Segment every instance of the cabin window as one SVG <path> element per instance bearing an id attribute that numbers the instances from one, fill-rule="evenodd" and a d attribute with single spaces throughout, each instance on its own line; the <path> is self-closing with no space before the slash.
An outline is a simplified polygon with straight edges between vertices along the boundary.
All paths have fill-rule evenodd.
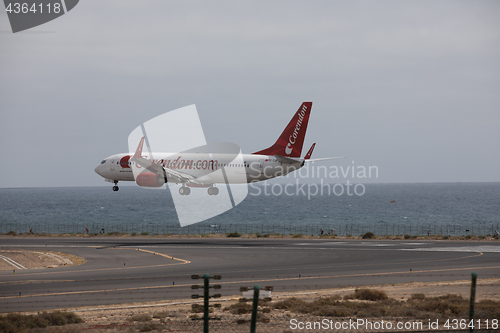
<path id="1" fill-rule="evenodd" d="M 103 160 L 102 159 L 101 164 L 104 164 L 106 161 L 107 160 Z"/>

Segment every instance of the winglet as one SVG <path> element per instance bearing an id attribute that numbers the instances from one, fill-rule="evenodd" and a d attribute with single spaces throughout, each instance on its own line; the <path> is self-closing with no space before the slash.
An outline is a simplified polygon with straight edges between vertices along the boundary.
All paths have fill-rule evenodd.
<path id="1" fill-rule="evenodd" d="M 316 144 L 317 143 L 313 143 L 311 147 L 307 153 L 304 158 L 305 160 L 309 160 L 311 157 Z"/>
<path id="2" fill-rule="evenodd" d="M 133 157 L 132 158 L 133 161 L 135 158 L 140 158 L 142 155 L 142 151 L 144 140 L 146 138 L 142 137 L 135 153 Z"/>

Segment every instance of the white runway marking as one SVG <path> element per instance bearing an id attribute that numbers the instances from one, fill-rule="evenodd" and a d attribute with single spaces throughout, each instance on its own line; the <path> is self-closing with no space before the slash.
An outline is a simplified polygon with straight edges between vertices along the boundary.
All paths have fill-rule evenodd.
<path id="1" fill-rule="evenodd" d="M 292 245 L 301 246 L 327 246 L 346 245 L 359 246 L 372 247 L 376 247 L 393 246 L 398 244 L 380 243 L 369 243 L 361 242 L 357 243 L 349 242 L 323 242 L 319 243 L 297 243 Z"/>
<path id="2" fill-rule="evenodd" d="M 5 260 L 6 261 L 10 264 L 19 269 L 26 269 L 26 267 L 25 267 L 13 260 L 9 258 L 2 255 L 0 255 L 0 258 Z"/>
<path id="3" fill-rule="evenodd" d="M 481 245 L 479 246 L 475 246 L 453 247 L 440 247 L 424 248 L 404 249 L 400 249 L 407 251 L 416 251 L 447 252 L 483 252 L 496 253 L 500 252 L 500 246 L 492 245 Z"/>
<path id="4" fill-rule="evenodd" d="M 347 242 L 323 242 L 319 243 L 299 243 L 293 244 L 291 245 L 302 246 L 318 246 L 333 245 L 337 245 L 344 244 Z"/>

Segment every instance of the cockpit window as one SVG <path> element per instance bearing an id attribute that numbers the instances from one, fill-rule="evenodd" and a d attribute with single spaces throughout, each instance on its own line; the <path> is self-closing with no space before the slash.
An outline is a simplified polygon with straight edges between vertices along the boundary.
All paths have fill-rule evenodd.
<path id="1" fill-rule="evenodd" d="M 106 161 L 107 160 L 103 160 L 102 159 L 101 164 L 104 164 Z"/>

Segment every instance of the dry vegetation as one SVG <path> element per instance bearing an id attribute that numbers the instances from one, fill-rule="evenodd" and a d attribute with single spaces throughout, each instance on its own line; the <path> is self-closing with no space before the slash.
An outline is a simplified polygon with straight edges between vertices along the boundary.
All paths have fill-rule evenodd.
<path id="1" fill-rule="evenodd" d="M 0 332 L 9 333 L 18 333 L 30 331 L 41 328 L 45 328 L 49 326 L 62 326 L 70 324 L 75 324 L 83 322 L 82 318 L 71 312 L 54 311 L 50 313 L 45 312 L 35 315 L 25 315 L 16 313 L 12 313 L 5 316 L 0 316 Z M 46 330 L 36 330 L 42 332 L 49 332 Z"/>
<path id="2" fill-rule="evenodd" d="M 388 298 L 384 291 L 368 289 L 356 289 L 355 293 L 341 297 L 337 295 L 318 299 L 307 302 L 294 297 L 275 303 L 272 308 L 303 314 L 308 314 L 323 317 L 345 317 L 368 318 L 384 318 L 435 319 L 468 318 L 469 312 L 469 300 L 455 294 L 451 294 L 428 298 L 422 293 L 413 294 L 411 298 L 404 301 Z M 476 303 L 476 318 L 500 318 L 500 301 L 483 300 Z"/>
<path id="3" fill-rule="evenodd" d="M 380 319 L 392 321 L 403 320 L 425 321 L 439 319 L 468 318 L 469 312 L 469 300 L 465 297 L 455 294 L 440 295 L 431 297 L 419 292 L 412 292 L 411 296 L 404 297 L 403 289 L 406 291 L 420 288 L 424 285 L 415 283 L 392 286 L 383 286 L 375 288 L 360 288 L 353 290 L 324 290 L 314 294 L 300 295 L 292 297 L 277 293 L 273 301 L 259 301 L 258 332 L 289 332 L 290 319 L 295 318 L 306 321 L 317 321 L 326 318 L 336 321 L 345 321 L 351 318 Z M 0 332 L 15 333 L 33 332 L 42 333 L 64 332 L 71 333 L 84 331 L 89 333 L 142 332 L 156 331 L 167 332 L 189 332 L 202 331 L 202 314 L 193 310 L 192 304 L 186 301 L 155 308 L 154 303 L 149 307 L 125 307 L 120 310 L 110 310 L 103 307 L 96 307 L 94 311 L 73 309 L 75 313 L 63 312 L 44 313 L 37 315 L 10 314 L 0 318 Z M 211 317 L 219 317 L 220 321 L 211 321 L 211 332 L 248 332 L 252 306 L 250 302 L 240 302 L 236 300 L 228 300 L 219 308 L 211 308 Z M 494 288 L 498 288 L 499 279 L 495 279 L 480 287 L 483 291 L 476 304 L 476 319 L 500 318 L 500 301 L 484 298 Z M 455 282 L 450 282 L 450 287 L 458 290 L 460 285 Z M 443 284 L 433 286 L 435 291 L 443 290 Z"/>
<path id="4" fill-rule="evenodd" d="M 439 235 L 376 235 L 371 232 L 359 235 L 348 235 L 340 236 L 335 234 L 331 235 L 326 234 L 320 235 L 289 234 L 273 233 L 258 233 L 242 234 L 237 232 L 233 232 L 224 234 L 205 234 L 197 235 L 163 234 L 155 235 L 144 232 L 138 234 L 134 232 L 130 234 L 123 232 L 112 232 L 101 234 L 85 234 L 81 233 L 69 234 L 61 234 L 19 233 L 12 231 L 0 235 L 14 237 L 80 237 L 84 238 L 99 237 L 107 237 L 126 238 L 130 237 L 153 238 L 224 238 L 228 237 L 245 239 L 266 238 L 281 238 L 326 239 L 357 239 L 390 240 L 464 240 L 485 241 L 500 240 L 500 237 L 495 235 L 471 235 L 461 236 Z"/>

